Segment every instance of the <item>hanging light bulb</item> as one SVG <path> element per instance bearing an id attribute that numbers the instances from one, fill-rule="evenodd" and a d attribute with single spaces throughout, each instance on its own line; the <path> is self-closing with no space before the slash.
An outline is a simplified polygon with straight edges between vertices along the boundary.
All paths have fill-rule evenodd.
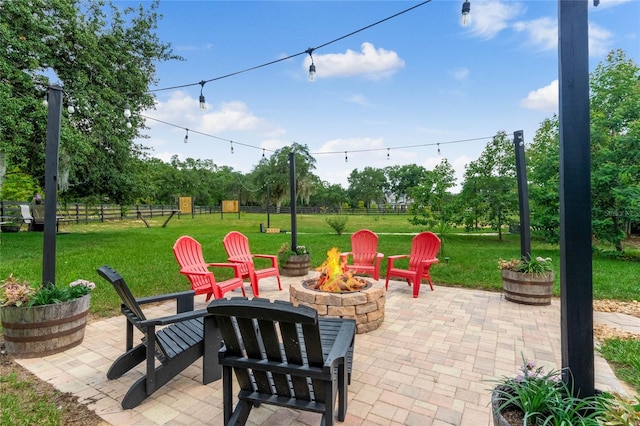
<path id="1" fill-rule="evenodd" d="M 387 160 L 390 160 L 390 148 L 388 148 L 387 151 Z"/>
<path id="2" fill-rule="evenodd" d="M 263 148 L 262 158 L 264 159 L 265 157 L 265 149 Z"/>
<path id="3" fill-rule="evenodd" d="M 347 150 L 346 152 L 345 150 L 345 162 L 348 162 Z"/>
<path id="4" fill-rule="evenodd" d="M 437 151 L 438 155 L 441 155 L 440 145 L 441 144 L 437 143 Z"/>
<path id="5" fill-rule="evenodd" d="M 189 130 L 188 128 L 184 129 L 186 130 L 186 133 L 183 141 L 185 144 L 188 143 L 188 134 Z"/>
<path id="6" fill-rule="evenodd" d="M 308 78 L 309 82 L 313 82 L 315 79 L 316 71 L 316 67 L 313 60 L 312 53 L 314 49 L 310 48 L 309 47 L 306 51 L 309 55 L 311 59 L 311 64 L 309 68 L 309 74 Z"/>
<path id="7" fill-rule="evenodd" d="M 48 93 L 45 93 L 44 98 L 42 103 L 44 107 L 48 107 Z"/>
<path id="8" fill-rule="evenodd" d="M 470 4 L 469 0 L 465 0 L 462 7 L 462 14 L 460 20 L 460 24 L 464 27 L 470 25 L 471 21 L 470 8 Z"/>
<path id="9" fill-rule="evenodd" d="M 131 110 L 129 104 L 127 104 L 129 103 L 125 104 L 124 112 L 124 116 L 127 118 L 130 118 L 131 116 Z"/>
<path id="10" fill-rule="evenodd" d="M 132 124 L 130 118 L 127 117 L 126 120 L 126 126 L 127 128 L 131 128 L 132 126 Z"/>
<path id="11" fill-rule="evenodd" d="M 71 99 L 69 99 L 68 102 L 67 110 L 69 114 L 71 114 L 75 113 L 74 101 Z"/>
<path id="12" fill-rule="evenodd" d="M 207 109 L 205 98 L 205 97 L 203 94 L 203 88 L 206 83 L 204 80 L 199 83 L 201 86 L 201 90 L 199 98 L 199 107 L 201 111 L 206 111 Z"/>
<path id="13" fill-rule="evenodd" d="M 234 153 L 233 141 L 230 141 L 230 148 L 231 154 L 235 154 Z"/>

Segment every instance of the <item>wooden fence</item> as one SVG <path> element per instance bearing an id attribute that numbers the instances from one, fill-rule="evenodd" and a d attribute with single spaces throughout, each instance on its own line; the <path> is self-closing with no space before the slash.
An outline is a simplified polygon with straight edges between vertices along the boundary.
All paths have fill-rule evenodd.
<path id="1" fill-rule="evenodd" d="M 98 221 L 102 222 L 116 220 L 169 216 L 180 207 L 176 204 L 158 204 L 146 205 L 138 204 L 134 205 L 70 203 L 57 205 L 57 215 L 60 221 L 80 223 L 86 223 Z M 296 210 L 297 214 L 341 214 L 345 215 L 358 214 L 382 215 L 387 214 L 404 215 L 408 214 L 405 208 L 378 207 L 374 209 L 354 208 L 337 210 L 324 207 L 316 207 L 298 206 Z M 20 206 L 29 203 L 12 201 L 0 201 L 0 217 L 5 218 L 12 218 L 21 219 Z M 194 215 L 207 214 L 221 214 L 221 206 L 194 206 L 193 211 Z M 266 206 L 240 206 L 240 213 L 266 213 Z M 269 210 L 271 214 L 291 214 L 290 206 L 283 206 L 277 212 L 275 206 L 271 206 Z"/>

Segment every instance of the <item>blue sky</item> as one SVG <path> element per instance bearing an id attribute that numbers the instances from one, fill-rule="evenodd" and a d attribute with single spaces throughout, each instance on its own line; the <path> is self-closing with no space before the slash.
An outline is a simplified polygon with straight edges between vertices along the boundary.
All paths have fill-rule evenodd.
<path id="1" fill-rule="evenodd" d="M 462 1 L 436 0 L 380 24 L 313 51 L 317 72 L 315 82 L 308 82 L 309 55 L 303 55 L 231 77 L 214 80 L 203 86 L 208 109 L 203 113 L 197 106 L 202 82 L 303 52 L 308 48 L 320 46 L 420 3 L 411 1 L 162 1 L 158 36 L 186 59 L 157 65 L 158 88 L 197 83 L 192 87 L 157 92 L 157 108 L 143 114 L 173 125 L 147 119 L 149 138 L 139 141 L 153 149 L 152 155 L 167 161 L 173 156 L 207 159 L 245 173 L 250 171 L 264 154 L 295 142 L 307 145 L 317 161 L 315 173 L 327 182 L 348 185 L 347 178 L 353 169 L 415 163 L 431 169 L 446 157 L 456 170 L 460 185 L 465 163 L 477 159 L 490 137 L 499 131 L 523 130 L 526 143 L 530 143 L 539 124 L 558 109 L 557 1 L 471 1 L 471 25 L 463 28 L 459 22 Z M 640 1 L 602 0 L 598 7 L 589 6 L 591 71 L 613 48 L 622 48 L 635 63 L 640 63 Z M 183 142 L 187 127 L 190 131 L 187 145 Z M 132 5 L 138 2 L 120 1 L 120 6 Z"/>

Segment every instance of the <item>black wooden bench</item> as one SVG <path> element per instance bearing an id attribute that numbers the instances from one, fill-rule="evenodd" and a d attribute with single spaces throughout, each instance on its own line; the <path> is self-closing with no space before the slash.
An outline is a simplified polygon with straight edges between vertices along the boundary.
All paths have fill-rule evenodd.
<path id="1" fill-rule="evenodd" d="M 224 420 L 226 425 L 245 424 L 252 408 L 263 403 L 322 413 L 322 425 L 333 425 L 335 413 L 339 421 L 344 421 L 347 410 L 347 388 L 353 353 L 356 325 L 354 320 L 318 317 L 317 310 L 304 306 L 294 307 L 291 303 L 257 298 L 214 299 L 206 309 L 214 316 L 225 344 L 219 353 L 219 361 L 223 369 Z M 240 388 L 237 407 L 233 409 L 233 384 L 232 371 L 234 371 Z M 338 402 L 337 413 L 334 406 L 337 396 Z"/>
<path id="2" fill-rule="evenodd" d="M 107 373 L 108 379 L 117 379 L 146 359 L 146 375 L 137 380 L 126 393 L 121 404 L 124 409 L 134 408 L 149 396 L 202 356 L 204 356 L 203 373 L 203 383 L 207 384 L 221 377 L 221 370 L 217 360 L 217 353 L 221 345 L 221 339 L 214 320 L 205 309 L 194 311 L 194 291 L 188 291 L 136 299 L 132 295 L 124 280 L 118 273 L 108 266 L 98 268 L 98 273 L 112 284 L 122 301 L 121 310 L 127 319 L 126 328 L 126 352 L 115 360 Z M 176 300 L 177 314 L 153 319 L 146 319 L 140 305 L 169 300 Z M 133 342 L 134 326 L 142 332 L 143 336 L 142 342 L 134 347 Z M 155 367 L 155 357 L 162 364 Z"/>

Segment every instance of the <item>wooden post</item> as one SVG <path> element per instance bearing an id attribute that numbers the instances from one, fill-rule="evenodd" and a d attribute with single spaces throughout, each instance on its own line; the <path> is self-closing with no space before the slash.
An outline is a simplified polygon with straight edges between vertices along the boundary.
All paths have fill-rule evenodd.
<path id="1" fill-rule="evenodd" d="M 55 285 L 56 234 L 57 196 L 57 181 L 59 154 L 62 96 L 63 92 L 61 87 L 57 86 L 51 86 L 48 90 L 48 107 L 45 160 L 45 208 L 43 254 L 43 263 L 42 282 L 43 286 L 48 285 Z"/>
<path id="2" fill-rule="evenodd" d="M 295 154 L 292 150 L 289 154 L 290 176 L 290 194 L 291 216 L 291 250 L 295 251 L 297 246 L 297 222 L 296 201 L 297 197 L 296 193 L 295 158 Z"/>
<path id="3" fill-rule="evenodd" d="M 526 161 L 525 156 L 523 130 L 514 132 L 514 138 L 515 158 L 518 187 L 519 210 L 520 226 L 521 258 L 530 258 L 531 252 L 530 217 L 528 187 L 526 168 Z"/>
<path id="4" fill-rule="evenodd" d="M 564 381 L 568 383 L 581 398 L 594 395 L 594 367 L 592 271 L 591 231 L 590 139 L 588 41 L 588 0 L 559 0 L 558 18 L 559 26 L 559 136 L 560 182 L 560 249 L 561 297 L 561 341 Z"/>

